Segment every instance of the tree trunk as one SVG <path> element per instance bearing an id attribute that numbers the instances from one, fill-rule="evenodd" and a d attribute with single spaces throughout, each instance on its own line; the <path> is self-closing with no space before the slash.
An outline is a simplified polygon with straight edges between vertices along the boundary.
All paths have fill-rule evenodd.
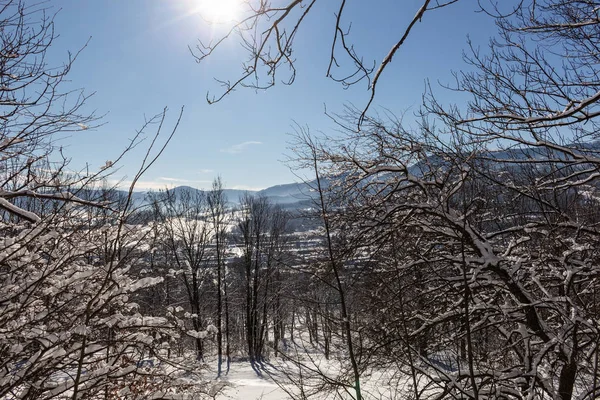
<path id="1" fill-rule="evenodd" d="M 224 295 L 225 317 L 225 328 L 226 348 L 225 353 L 226 351 L 226 357 L 227 361 L 226 372 L 228 375 L 230 368 L 231 359 L 230 346 L 230 325 L 229 306 L 229 302 L 227 288 L 227 279 L 225 279 L 223 283 Z"/>

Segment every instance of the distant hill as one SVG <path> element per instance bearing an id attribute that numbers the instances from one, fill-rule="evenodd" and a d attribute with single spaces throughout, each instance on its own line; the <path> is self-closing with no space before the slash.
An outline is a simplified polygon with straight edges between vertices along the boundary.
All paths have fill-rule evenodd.
<path id="1" fill-rule="evenodd" d="M 303 183 L 290 183 L 286 184 L 278 185 L 257 191 L 234 189 L 224 189 L 224 193 L 229 203 L 234 206 L 240 204 L 240 200 L 245 194 L 249 194 L 257 196 L 264 196 L 276 204 L 282 205 L 286 208 L 298 208 L 305 207 L 311 199 L 311 194 L 314 195 L 310 190 L 309 184 Z M 154 192 L 144 191 L 135 191 L 132 196 L 134 204 L 140 206 L 149 203 L 149 195 Z M 169 190 L 177 193 L 185 190 L 202 191 L 202 190 L 186 186 L 179 186 Z M 120 192 L 125 195 L 125 191 Z"/>
<path id="2" fill-rule="evenodd" d="M 277 185 L 257 191 L 233 189 L 224 189 L 224 193 L 229 203 L 234 206 L 240 204 L 240 200 L 246 193 L 254 195 L 264 196 L 274 203 L 289 209 L 310 207 L 316 195 L 315 191 L 310 188 L 316 185 L 313 181 L 306 183 L 292 183 Z M 486 154 L 489 159 L 499 161 L 498 168 L 502 168 L 502 160 L 544 159 L 548 157 L 547 149 L 541 149 L 533 147 L 523 147 L 509 150 L 500 150 L 492 151 Z M 566 146 L 576 148 L 586 151 L 596 151 L 600 150 L 600 142 L 592 142 L 588 143 Z M 422 175 L 424 170 L 430 168 L 425 164 L 421 163 L 417 163 L 409 167 L 409 173 L 418 176 Z M 134 203 L 138 205 L 142 205 L 148 202 L 147 196 L 149 192 L 134 192 L 133 197 Z M 177 191 L 190 190 L 201 190 L 186 186 L 180 186 L 169 190 Z M 329 181 L 323 178 L 322 185 L 325 188 L 329 186 Z M 443 165 L 444 161 L 438 161 Z"/>
<path id="3" fill-rule="evenodd" d="M 312 191 L 311 193 L 309 184 L 303 183 L 293 183 L 289 184 L 278 185 L 256 192 L 256 194 L 266 197 L 276 204 L 284 205 L 288 205 L 306 201 L 311 199 Z"/>

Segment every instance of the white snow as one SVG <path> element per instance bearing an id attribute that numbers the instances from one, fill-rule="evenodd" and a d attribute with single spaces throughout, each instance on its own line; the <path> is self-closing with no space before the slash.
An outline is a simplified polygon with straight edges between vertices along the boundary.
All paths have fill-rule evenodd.
<path id="1" fill-rule="evenodd" d="M 253 400 L 257 399 L 268 400 L 282 400 L 290 397 L 266 374 L 261 377 L 254 371 L 249 362 L 237 362 L 231 364 L 231 368 L 228 375 L 221 379 L 223 383 L 223 391 L 215 398 L 219 400 L 236 399 Z"/>

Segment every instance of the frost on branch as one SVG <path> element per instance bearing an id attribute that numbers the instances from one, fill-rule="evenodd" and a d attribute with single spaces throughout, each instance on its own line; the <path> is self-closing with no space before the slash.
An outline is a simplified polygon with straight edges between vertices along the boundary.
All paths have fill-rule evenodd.
<path id="1" fill-rule="evenodd" d="M 153 372 L 158 382 L 148 386 L 136 363 L 153 353 L 154 358 L 162 356 L 158 351 L 178 333 L 171 320 L 140 314 L 139 293 L 161 282 L 161 277 L 147 276 L 141 278 L 135 273 L 147 253 L 143 251 L 147 230 L 130 222 L 131 212 L 127 196 L 119 196 L 102 182 L 113 163 L 99 172 L 69 170 L 67 157 L 54 145 L 65 133 L 92 128 L 96 117 L 81 113 L 87 95 L 77 91 L 61 91 L 61 85 L 78 54 L 74 54 L 61 66 L 49 65 L 45 56 L 55 37 L 52 18 L 44 3 L 29 4 L 19 1 L 10 1 L 0 7 L 0 78 L 0 217 L 0 316 L 0 399 L 115 398 L 117 393 L 132 393 L 141 398 L 150 398 L 161 392 L 166 398 L 180 389 L 181 383 L 175 382 L 179 368 L 159 369 Z M 125 152 L 139 143 L 140 132 Z M 153 158 L 147 157 L 139 175 Z"/>

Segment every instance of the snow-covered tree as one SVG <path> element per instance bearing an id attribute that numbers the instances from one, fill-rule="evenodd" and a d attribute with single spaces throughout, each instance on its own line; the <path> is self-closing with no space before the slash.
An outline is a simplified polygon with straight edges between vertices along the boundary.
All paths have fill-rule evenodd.
<path id="1" fill-rule="evenodd" d="M 95 118 L 82 112 L 86 98 L 83 92 L 63 91 L 62 85 L 75 60 L 76 54 L 59 67 L 46 64 L 46 55 L 55 38 L 53 22 L 43 3 L 33 4 L 9 0 L 0 5 L 0 176 L 0 287 L 0 399 L 88 398 L 166 398 L 184 390 L 193 393 L 203 389 L 186 381 L 177 381 L 180 369 L 165 365 L 151 370 L 141 362 L 152 354 L 152 365 L 158 367 L 159 358 L 168 363 L 160 350 L 167 345 L 171 336 L 178 334 L 176 316 L 148 317 L 141 314 L 134 298 L 136 291 L 159 283 L 162 278 L 132 274 L 146 261 L 146 237 L 150 229 L 131 225 L 131 193 L 115 197 L 114 192 L 99 187 L 115 163 L 109 162 L 97 171 L 71 172 L 66 158 L 54 142 L 64 133 L 89 129 Z M 154 139 L 134 181 L 154 162 L 157 143 Z M 152 124 L 164 121 L 164 113 L 146 122 L 125 152 L 135 146 Z M 162 124 L 157 124 L 156 139 L 160 134 Z"/>
<path id="2" fill-rule="evenodd" d="M 338 217 L 359 250 L 354 260 L 368 254 L 370 261 L 362 266 L 370 284 L 353 289 L 365 300 L 363 318 L 372 322 L 362 329 L 363 367 L 398 368 L 412 381 L 409 393 L 416 398 L 514 398 L 591 399 L 598 396 L 598 325 L 596 321 L 598 281 L 598 160 L 598 75 L 597 48 L 599 3 L 549 0 L 500 4 L 486 9 L 500 29 L 487 51 L 473 48 L 464 72 L 457 73 L 456 90 L 471 97 L 465 106 L 441 104 L 433 91 L 427 94 L 421 113 L 415 122 L 367 115 L 353 108 L 348 119 L 337 119 L 346 134 L 305 141 L 298 155 L 315 154 L 325 176 L 342 178 L 332 180 L 332 189 L 339 194 Z"/>

